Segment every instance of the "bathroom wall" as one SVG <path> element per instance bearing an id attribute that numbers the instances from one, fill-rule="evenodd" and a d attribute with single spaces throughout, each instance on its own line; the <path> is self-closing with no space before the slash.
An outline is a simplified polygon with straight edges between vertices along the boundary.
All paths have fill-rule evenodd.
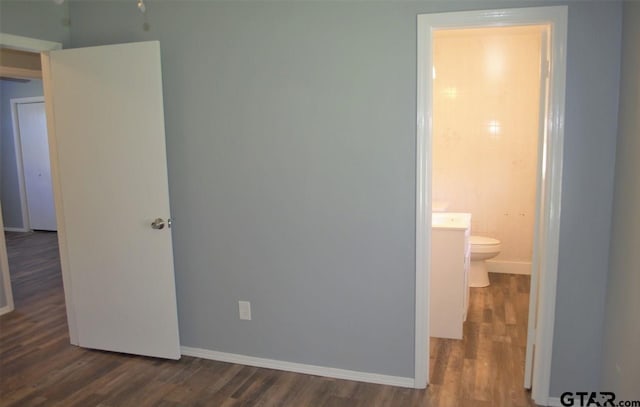
<path id="1" fill-rule="evenodd" d="M 540 51 L 542 26 L 437 31 L 434 44 L 435 61 L 433 143 L 433 186 L 434 208 L 446 203 L 448 211 L 472 212 L 472 234 L 485 235 L 502 240 L 502 250 L 490 270 L 528 273 L 531 259 L 535 213 L 536 181 L 540 92 Z"/>

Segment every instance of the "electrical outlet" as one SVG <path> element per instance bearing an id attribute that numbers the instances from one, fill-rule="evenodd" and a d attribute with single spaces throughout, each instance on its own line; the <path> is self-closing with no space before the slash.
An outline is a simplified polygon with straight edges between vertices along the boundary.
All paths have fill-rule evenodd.
<path id="1" fill-rule="evenodd" d="M 251 305 L 249 301 L 239 301 L 239 318 L 242 320 L 251 320 Z"/>

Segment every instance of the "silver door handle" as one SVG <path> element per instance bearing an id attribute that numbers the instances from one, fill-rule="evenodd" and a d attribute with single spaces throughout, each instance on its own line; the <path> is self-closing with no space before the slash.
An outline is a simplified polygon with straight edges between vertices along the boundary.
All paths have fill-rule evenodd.
<path id="1" fill-rule="evenodd" d="M 151 223 L 151 227 L 154 229 L 163 229 L 165 225 L 165 223 L 163 219 L 161 218 L 157 218 Z"/>

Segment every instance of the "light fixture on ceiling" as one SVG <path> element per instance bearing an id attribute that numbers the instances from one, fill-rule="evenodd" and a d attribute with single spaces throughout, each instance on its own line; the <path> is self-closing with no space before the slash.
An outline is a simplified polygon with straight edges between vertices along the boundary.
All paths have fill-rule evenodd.
<path id="1" fill-rule="evenodd" d="M 145 31 L 149 31 L 150 27 L 148 22 L 146 20 L 146 4 L 145 6 L 144 0 L 137 0 L 137 7 L 142 14 L 145 15 L 145 21 L 143 25 L 144 32 Z M 61 5 L 63 4 L 65 0 L 51 0 L 57 5 Z M 69 19 L 67 18 L 63 20 L 63 25 L 67 25 L 66 26 L 70 25 Z"/>
<path id="2" fill-rule="evenodd" d="M 137 6 L 139 10 L 143 13 L 145 13 L 146 9 L 146 7 L 143 0 L 138 0 L 137 2 Z M 61 5 L 63 4 L 65 0 L 53 0 L 53 2 L 57 5 Z"/>

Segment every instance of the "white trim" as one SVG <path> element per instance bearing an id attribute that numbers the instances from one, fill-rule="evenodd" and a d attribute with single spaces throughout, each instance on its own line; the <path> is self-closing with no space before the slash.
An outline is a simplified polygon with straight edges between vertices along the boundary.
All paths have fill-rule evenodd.
<path id="1" fill-rule="evenodd" d="M 69 259 L 66 234 L 64 211 L 64 204 L 61 191 L 62 191 L 58 169 L 59 165 L 57 143 L 57 139 L 55 129 L 55 114 L 52 101 L 53 97 L 51 86 L 51 69 L 49 53 L 44 51 L 41 56 L 42 60 L 43 94 L 44 93 L 50 155 L 50 159 L 52 182 L 56 212 L 57 230 L 62 275 L 69 332 L 70 343 L 74 345 L 79 345 L 78 331 L 75 316 L 75 308 L 72 294 L 71 277 L 69 273 Z"/>
<path id="2" fill-rule="evenodd" d="M 6 305 L 0 308 L 0 316 L 11 312 L 15 309 L 14 308 L 13 304 L 9 305 Z"/>
<path id="3" fill-rule="evenodd" d="M 547 233 L 541 240 L 543 248 L 540 257 L 540 267 L 538 293 L 538 325 L 536 331 L 532 396 L 533 400 L 537 402 L 549 397 L 554 326 L 558 267 L 562 185 L 564 134 L 566 76 L 566 57 L 568 6 L 549 7 L 547 18 L 551 26 L 550 50 L 551 60 L 549 87 L 549 110 L 547 118 L 548 150 L 549 154 L 544 188 L 549 192 L 546 199 L 541 229 Z"/>
<path id="4" fill-rule="evenodd" d="M 525 261 L 494 260 L 486 260 L 487 269 L 491 273 L 506 274 L 529 275 L 531 274 L 532 263 Z"/>
<path id="5" fill-rule="evenodd" d="M 254 357 L 243 355 L 182 346 L 181 349 L 181 354 L 185 356 L 189 356 L 218 361 L 258 367 L 312 375 L 348 380 L 410 388 L 414 388 L 414 378 L 393 376 L 349 370 L 332 368 L 314 365 L 296 363 L 270 359 Z"/>
<path id="6" fill-rule="evenodd" d="M 0 309 L 0 315 L 10 312 L 14 310 L 14 303 L 11 285 L 10 273 L 4 233 L 0 233 L 0 280 L 0 284 L 5 294 L 6 305 Z M 4 229 L 2 214 L 1 201 L 0 204 L 0 228 Z"/>
<path id="7" fill-rule="evenodd" d="M 54 50 L 62 48 L 62 44 L 57 42 L 39 40 L 34 38 L 23 37 L 16 35 L 0 33 L 0 46 L 8 48 L 17 49 L 24 51 L 39 52 Z M 8 265 L 0 264 L 3 271 L 3 277 L 4 291 L 8 301 L 13 309 L 13 292 L 11 288 L 10 271 Z M 0 257 L 6 256 L 7 247 L 3 235 L 0 239 Z M 70 326 L 75 323 L 69 319 L 69 306 L 67 301 L 67 317 Z M 47 126 L 49 126 L 49 121 L 48 119 L 49 111 L 47 108 Z M 64 267 L 62 273 L 63 281 L 65 278 Z M 0 227 L 4 230 L 4 225 L 0 222 Z M 60 245 L 61 252 L 64 245 Z M 67 295 L 67 291 L 65 288 L 65 298 Z M 60 236 L 58 233 L 58 240 L 60 240 Z M 1 258 L 0 262 L 5 263 Z M 45 99 L 45 109 L 47 104 Z M 72 340 L 74 336 L 70 334 Z M 43 91 L 44 89 L 44 80 L 43 82 Z M 54 193 L 56 187 L 54 184 Z M 49 145 L 51 148 L 51 141 Z"/>
<path id="8" fill-rule="evenodd" d="M 550 397 L 546 400 L 548 401 L 542 405 L 556 407 L 561 407 L 565 406 L 561 403 L 561 399 L 558 397 Z"/>
<path id="9" fill-rule="evenodd" d="M 430 27 L 424 23 L 424 15 L 418 15 L 417 64 L 418 73 L 417 78 L 417 124 L 416 153 L 416 257 L 415 308 L 415 335 L 414 350 L 415 358 L 414 371 L 415 387 L 421 389 L 427 386 L 429 375 L 429 356 L 430 338 L 428 332 L 430 318 L 428 294 L 430 276 L 431 240 L 431 171 L 431 149 L 428 134 L 431 134 L 432 118 L 432 99 L 427 91 L 427 85 L 430 85 L 431 75 L 425 75 L 425 72 L 431 72 L 431 48 Z"/>
<path id="10" fill-rule="evenodd" d="M 7 232 L 16 232 L 25 233 L 30 231 L 29 229 L 12 227 L 4 227 L 4 231 Z"/>
<path id="11" fill-rule="evenodd" d="M 4 33 L 0 33 L 0 46 L 13 49 L 32 52 L 39 52 L 59 49 L 63 49 L 61 43 L 31 38 Z"/>
<path id="12" fill-rule="evenodd" d="M 566 64 L 567 6 L 540 7 L 429 14 L 418 15 L 418 95 L 417 108 L 416 219 L 415 380 L 417 388 L 425 387 L 428 376 L 428 347 L 420 345 L 428 342 L 428 291 L 425 287 L 430 275 L 428 237 L 431 226 L 428 215 L 431 211 L 431 166 L 432 72 L 430 68 L 433 64 L 431 51 L 432 32 L 438 29 L 541 24 L 551 26 L 551 72 L 550 77 L 549 112 L 546 123 L 549 140 L 549 157 L 546 170 L 547 190 L 545 209 L 542 228 L 546 231 L 541 262 L 541 270 L 538 307 L 539 323 L 536 335 L 536 347 L 532 398 L 538 403 L 547 401 L 549 395 L 558 262 L 560 213 L 562 185 L 562 160 L 564 137 L 564 111 Z"/>
<path id="13" fill-rule="evenodd" d="M 22 149 L 22 137 L 20 130 L 18 112 L 18 105 L 32 103 L 44 103 L 44 97 L 41 96 L 34 97 L 14 98 L 10 99 L 11 113 L 13 132 L 14 146 L 14 150 L 19 190 L 19 195 L 21 206 L 22 224 L 24 231 L 31 231 L 26 190 L 26 183 L 24 173 L 24 167 Z"/>
<path id="14" fill-rule="evenodd" d="M 530 284 L 530 291 L 537 294 L 529 296 L 529 302 L 527 324 L 527 334 L 525 356 L 524 387 L 528 389 L 532 389 L 534 355 L 536 335 L 536 329 L 538 321 L 538 292 L 542 250 L 544 242 L 543 238 L 544 234 L 542 229 L 543 225 L 545 202 L 542 201 L 541 197 L 546 186 L 544 182 L 545 174 L 543 167 L 546 159 L 547 137 L 547 127 L 545 123 L 548 113 L 550 60 L 549 49 L 550 26 L 541 33 L 540 66 L 540 81 L 538 131 L 538 135 L 536 187 L 536 195 L 532 260 Z"/>

